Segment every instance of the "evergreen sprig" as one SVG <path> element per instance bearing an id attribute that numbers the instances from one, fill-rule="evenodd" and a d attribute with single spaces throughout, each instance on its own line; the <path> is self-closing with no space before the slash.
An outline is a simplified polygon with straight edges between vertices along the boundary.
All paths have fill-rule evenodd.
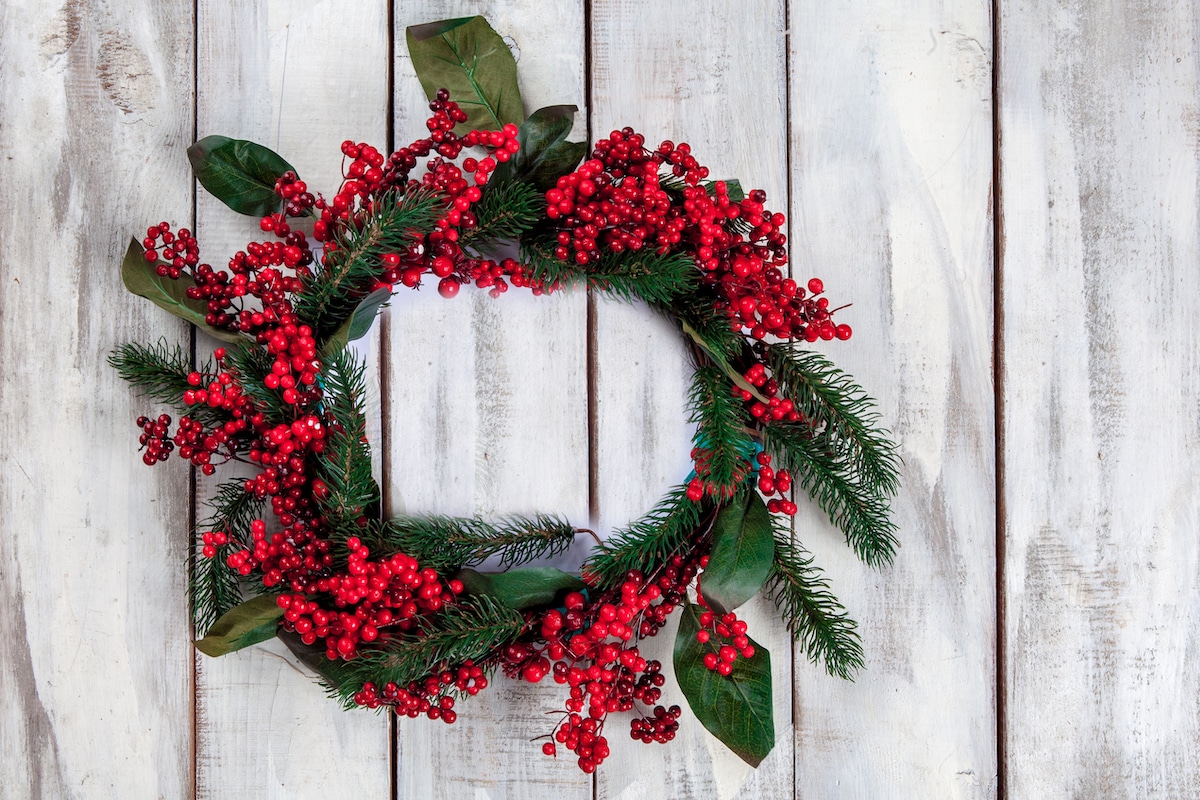
<path id="1" fill-rule="evenodd" d="M 408 554 L 424 566 L 429 566 L 441 572 L 477 564 L 492 556 L 498 556 L 503 569 L 563 552 L 573 543 L 578 531 L 567 522 L 553 516 L 540 514 L 533 516 L 509 516 L 495 523 L 476 518 L 465 518 L 434 515 L 397 517 L 384 523 L 378 528 L 378 538 L 385 547 Z"/>
<path id="2" fill-rule="evenodd" d="M 401 252 L 422 236 L 432 231 L 444 210 L 444 201 L 437 193 L 417 190 L 403 194 L 393 193 L 386 194 L 358 228 L 339 226 L 333 240 L 336 249 L 324 256 L 324 265 L 315 268 L 293 300 L 296 315 L 314 327 L 318 341 L 322 341 L 348 318 L 368 291 L 372 280 L 377 277 L 382 256 L 388 253 Z"/>
<path id="3" fill-rule="evenodd" d="M 813 663 L 821 661 L 830 674 L 850 680 L 863 665 L 863 653 L 856 622 L 847 616 L 845 608 L 829 590 L 829 585 L 819 569 L 813 565 L 813 557 L 793 540 L 788 529 L 776 518 L 773 522 L 775 543 L 774 562 L 766 583 L 767 596 L 773 599 L 790 631 Z"/>
<path id="4" fill-rule="evenodd" d="M 294 417 L 294 407 L 285 403 L 280 392 L 269 388 L 263 382 L 266 376 L 270 373 L 274 363 L 274 357 L 264 348 L 252 345 L 231 345 L 226 347 L 225 363 L 230 370 L 238 375 L 238 382 L 244 393 L 252 399 L 257 410 L 261 412 L 271 421 L 277 423 L 290 423 Z"/>
<path id="5" fill-rule="evenodd" d="M 215 495 L 207 504 L 212 511 L 211 515 L 197 526 L 194 546 L 195 552 L 193 567 L 189 583 L 189 593 L 197 637 L 202 637 L 219 618 L 242 601 L 241 591 L 242 583 L 238 574 L 228 567 L 225 560 L 229 554 L 244 546 L 249 539 L 250 527 L 261 511 L 261 502 L 251 493 L 245 491 L 243 483 L 238 480 L 220 484 Z M 228 537 L 227 544 L 217 547 L 217 554 L 211 558 L 203 555 L 201 535 L 208 531 L 224 531 Z"/>
<path id="6" fill-rule="evenodd" d="M 788 469 L 796 476 L 807 493 L 828 515 L 831 521 L 845 533 L 848 542 L 863 561 L 873 566 L 883 566 L 892 560 L 897 542 L 895 536 L 896 527 L 889 517 L 887 498 L 879 493 L 875 487 L 863 483 L 854 465 L 830 450 L 803 424 L 772 423 L 763 427 L 765 449 L 777 459 L 777 466 Z"/>
<path id="7" fill-rule="evenodd" d="M 360 533 L 358 518 L 378 507 L 380 490 L 372 475 L 371 450 L 366 438 L 367 421 L 364 410 L 366 391 L 366 362 L 357 360 L 346 348 L 330 356 L 324 372 L 325 407 L 329 420 L 325 448 L 317 464 L 317 472 L 328 488 L 328 495 L 319 502 L 334 535 L 345 537 Z"/>
<path id="8" fill-rule="evenodd" d="M 822 444 L 840 459 L 848 461 L 864 485 L 881 496 L 893 496 L 899 484 L 899 463 L 896 444 L 889 439 L 888 432 L 878 428 L 879 417 L 874 402 L 850 375 L 838 368 L 819 353 L 800 350 L 784 344 L 776 344 L 767 348 L 767 360 L 783 394 L 795 403 Z"/>
<path id="9" fill-rule="evenodd" d="M 561 261 L 553 255 L 553 243 L 542 238 L 521 243 L 521 258 L 529 267 L 534 278 L 548 285 L 571 286 L 586 282 L 589 287 L 628 302 L 639 299 L 655 306 L 670 305 L 675 298 L 687 289 L 695 274 L 696 268 L 692 258 L 685 253 L 660 254 L 650 249 L 634 252 L 615 253 L 605 252 L 598 261 L 585 267 Z"/>
<path id="10" fill-rule="evenodd" d="M 169 405 L 177 411 L 188 415 L 207 425 L 227 419 L 226 415 L 206 405 L 187 406 L 183 401 L 184 392 L 195 388 L 188 383 L 187 376 L 193 371 L 190 354 L 180 345 L 171 345 L 163 338 L 153 345 L 130 343 L 122 345 L 109 355 L 107 362 L 126 381 L 154 400 Z M 213 369 L 210 361 L 199 367 L 198 372 L 211 374 Z"/>
<path id="11" fill-rule="evenodd" d="M 702 520 L 701 504 L 693 502 L 686 497 L 686 488 L 681 486 L 674 488 L 646 515 L 613 532 L 600 547 L 593 551 L 584 566 L 585 574 L 595 576 L 602 587 L 620 583 L 628 571 L 635 570 L 648 574 L 682 548 Z"/>
<path id="12" fill-rule="evenodd" d="M 371 681 L 380 687 L 391 682 L 403 687 L 420 680 L 449 666 L 472 660 L 478 663 L 500 646 L 516 639 L 524 630 L 526 623 L 523 615 L 487 595 L 474 595 L 461 598 L 437 614 L 424 620 L 423 628 L 413 634 L 398 636 L 379 649 L 364 650 L 354 659 L 345 663 L 340 673 L 341 684 L 335 688 L 348 709 L 354 707 L 353 696 L 366 682 Z"/>
<path id="13" fill-rule="evenodd" d="M 464 230 L 460 237 L 460 244 L 478 249 L 502 240 L 516 239 L 529 230 L 544 217 L 545 203 L 542 193 L 530 184 L 517 181 L 506 181 L 489 187 L 480 200 L 472 209 L 477 221 L 475 226 Z"/>
<path id="14" fill-rule="evenodd" d="M 698 426 L 693 440 L 696 447 L 705 451 L 708 471 L 702 478 L 708 483 L 726 488 L 731 494 L 744 477 L 750 466 L 749 462 L 754 454 L 754 444 L 748 434 L 748 424 L 744 404 L 732 395 L 730 381 L 718 367 L 705 365 L 695 368 L 689 400 L 690 421 Z"/>

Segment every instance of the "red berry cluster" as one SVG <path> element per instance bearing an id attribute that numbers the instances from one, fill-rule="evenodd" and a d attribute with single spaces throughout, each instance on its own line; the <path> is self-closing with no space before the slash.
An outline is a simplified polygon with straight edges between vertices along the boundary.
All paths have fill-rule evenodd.
<path id="1" fill-rule="evenodd" d="M 367 682 L 353 697 L 355 704 L 373 709 L 386 705 L 392 706 L 396 714 L 416 718 L 423 714 L 430 719 L 440 719 L 449 725 L 457 720 L 453 690 L 471 696 L 487 687 L 488 683 L 482 668 L 468 660 L 455 669 L 446 669 L 428 677 L 424 680 L 411 683 L 406 687 L 401 687 L 393 682 L 386 683 L 382 690 L 373 682 Z"/>
<path id="2" fill-rule="evenodd" d="M 730 675 L 736 662 L 739 657 L 749 659 L 754 656 L 755 650 L 747 635 L 747 625 L 732 612 L 719 616 L 711 610 L 697 589 L 697 603 L 706 610 L 698 617 L 702 629 L 696 633 L 697 642 L 711 646 L 712 650 L 704 655 L 703 662 L 705 667 L 723 676 Z"/>
<path id="3" fill-rule="evenodd" d="M 315 591 L 329 596 L 334 611 L 309 598 L 311 593 L 281 594 L 276 602 L 285 610 L 283 625 L 285 629 L 298 633 L 305 644 L 313 644 L 319 639 L 323 640 L 329 659 L 352 659 L 361 643 L 370 644 L 378 639 L 381 629 L 391 627 L 398 631 L 410 631 L 415 627 L 418 617 L 435 613 L 464 589 L 458 580 L 444 581 L 434 569 L 421 569 L 416 560 L 402 553 L 374 561 L 369 558 L 371 552 L 359 539 L 352 537 L 346 543 L 350 551 L 345 572 L 317 578 Z"/>
<path id="4" fill-rule="evenodd" d="M 723 483 L 710 480 L 712 451 L 703 447 L 695 447 L 691 452 L 690 456 L 693 462 L 693 469 L 696 474 L 689 482 L 686 489 L 686 495 L 692 502 L 698 502 L 706 496 L 722 499 L 727 499 L 733 495 L 745 477 L 750 472 L 751 464 L 747 461 L 739 459 L 732 483 Z"/>
<path id="5" fill-rule="evenodd" d="M 772 513 L 783 513 L 793 517 L 798 511 L 796 504 L 788 499 L 787 495 L 791 488 L 792 477 L 789 471 L 785 469 L 773 470 L 771 466 L 771 455 L 761 451 L 756 458 L 759 464 L 758 475 L 758 489 L 768 499 L 767 508 Z M 771 497 L 778 492 L 778 497 Z"/>
<path id="6" fill-rule="evenodd" d="M 142 415 L 137 418 L 136 423 L 143 432 L 139 438 L 139 445 L 146 450 L 143 455 L 144 464 L 151 465 L 168 460 L 174 448 L 174 444 L 167 434 L 172 421 L 170 415 L 162 414 L 156 420 Z"/>
<path id="7" fill-rule="evenodd" d="M 609 754 L 609 745 L 602 732 L 608 713 L 629 711 L 640 705 L 649 711 L 631 721 L 631 737 L 645 742 L 665 742 L 673 738 L 679 709 L 658 706 L 664 681 L 660 662 L 643 658 L 635 641 L 655 635 L 681 601 L 697 570 L 695 564 L 676 554 L 655 581 L 633 571 L 617 589 L 590 601 L 580 592 L 572 592 L 564 599 L 564 609 L 547 611 L 542 617 L 538 642 L 515 642 L 504 649 L 501 663 L 508 674 L 536 683 L 549 674 L 555 682 L 570 687 L 563 718 L 542 750 L 554 756 L 560 743 L 576 754 L 580 768 L 590 774 Z"/>

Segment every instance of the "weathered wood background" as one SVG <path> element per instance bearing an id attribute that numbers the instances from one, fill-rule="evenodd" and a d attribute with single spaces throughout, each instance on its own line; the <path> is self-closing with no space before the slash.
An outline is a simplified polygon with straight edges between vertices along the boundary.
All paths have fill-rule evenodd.
<path id="1" fill-rule="evenodd" d="M 1045 0 L 672 0 L 395 0 L 64 0 L 0 3 L 0 709 L 0 798 L 753 798 L 1194 798 L 1200 796 L 1200 365 L 1198 238 L 1200 13 L 1188 0 L 1077 3 Z M 103 363 L 113 346 L 132 339 L 190 340 L 182 324 L 123 291 L 117 265 L 130 235 L 161 219 L 195 227 L 211 261 L 254 236 L 254 225 L 193 190 L 184 149 L 199 134 L 256 139 L 284 153 L 315 188 L 336 186 L 343 138 L 399 145 L 419 135 L 426 110 L 402 41 L 408 24 L 485 13 L 518 54 L 526 105 L 578 104 L 580 138 L 632 124 L 652 139 L 686 139 L 716 174 L 739 177 L 788 208 L 796 277 L 822 276 L 858 335 L 829 351 L 871 389 L 904 447 L 904 488 L 894 507 L 904 545 L 894 567 L 874 572 L 858 563 L 817 513 L 802 513 L 797 528 L 862 626 L 868 667 L 856 684 L 840 683 L 806 661 L 764 605 L 748 616 L 775 656 L 777 748 L 756 772 L 745 767 L 687 716 L 675 744 L 651 748 L 620 741 L 595 780 L 530 746 L 558 689 L 498 682 L 450 726 L 339 712 L 278 647 L 260 647 L 211 662 L 191 650 L 185 600 L 188 517 L 206 489 L 177 464 L 146 470 L 134 453 L 134 417 L 145 408 Z M 544 509 L 611 527 L 640 513 L 688 470 L 681 346 L 646 310 L 573 295 L 544 299 L 466 293 L 451 304 L 428 291 L 399 297 L 371 339 L 378 451 L 392 509 L 488 514 Z"/>

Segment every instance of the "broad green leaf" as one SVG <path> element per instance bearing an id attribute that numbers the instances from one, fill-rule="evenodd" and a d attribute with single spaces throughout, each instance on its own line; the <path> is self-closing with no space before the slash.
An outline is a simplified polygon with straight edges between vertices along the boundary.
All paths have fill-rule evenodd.
<path id="1" fill-rule="evenodd" d="M 237 605 L 220 617 L 209 630 L 206 636 L 195 642 L 195 647 L 208 656 L 217 657 L 274 638 L 277 634 L 279 621 L 284 612 L 277 604 L 275 595 L 261 595 Z"/>
<path id="2" fill-rule="evenodd" d="M 212 337 L 231 343 L 242 343 L 247 340 L 237 332 L 211 327 L 206 323 L 207 303 L 201 300 L 187 297 L 187 289 L 196 286 L 194 281 L 188 274 L 176 279 L 159 276 L 156 271 L 156 265 L 146 261 L 143 249 L 137 239 L 132 239 L 122 263 L 122 276 L 124 284 L 131 293 L 147 298 L 160 307 L 196 326 Z"/>
<path id="3" fill-rule="evenodd" d="M 490 595 L 511 608 L 517 610 L 553 603 L 562 591 L 582 591 L 586 586 L 579 578 L 557 569 L 545 567 L 526 567 L 499 573 L 481 573 L 471 569 L 463 569 L 455 576 L 463 582 L 469 594 Z"/>
<path id="4" fill-rule="evenodd" d="M 350 342 L 360 338 L 368 333 L 379 310 L 391 298 L 391 289 L 381 287 L 365 297 L 341 326 L 331 335 L 322 348 L 322 353 L 328 355 L 343 349 Z"/>
<path id="5" fill-rule="evenodd" d="M 188 156 L 196 176 L 205 189 L 238 213 L 254 216 L 262 216 L 280 211 L 283 202 L 273 189 L 280 175 L 295 169 L 280 156 L 264 146 L 248 141 L 214 135 L 203 138 L 188 148 Z"/>
<path id="6" fill-rule="evenodd" d="M 750 491 L 736 498 L 719 513 L 714 526 L 713 545 L 707 566 L 700 580 L 702 595 L 711 607 L 721 614 L 738 608 L 756 595 L 765 583 L 773 564 L 774 556 L 774 535 L 769 511 L 756 491 Z"/>
<path id="7" fill-rule="evenodd" d="M 305 645 L 298 634 L 280 629 L 278 633 L 278 637 L 301 663 L 308 667 L 321 678 L 330 688 L 338 688 L 349 679 L 349 670 L 345 662 L 341 660 L 330 660 L 326 654 L 326 648 L 313 645 Z"/>
<path id="8" fill-rule="evenodd" d="M 520 149 L 509 161 L 498 166 L 490 182 L 494 184 L 514 180 L 529 183 L 541 191 L 552 188 L 559 177 L 572 171 L 583 157 L 587 149 L 586 143 L 567 142 L 566 137 L 572 128 L 576 105 L 559 105 L 539 109 L 521 124 L 519 136 Z"/>
<path id="9" fill-rule="evenodd" d="M 767 649 L 752 641 L 756 651 L 752 659 L 738 658 L 729 677 L 705 668 L 703 658 L 708 653 L 718 651 L 719 645 L 714 640 L 707 643 L 697 642 L 696 635 L 700 630 L 698 606 L 686 602 L 681 611 L 681 619 L 674 649 L 674 665 L 675 675 L 692 711 L 705 728 L 751 766 L 757 767 L 774 746 L 774 737 L 770 659 Z"/>
<path id="10" fill-rule="evenodd" d="M 467 121 L 455 127 L 459 133 L 471 129 L 499 129 L 508 123 L 520 124 L 524 118 L 517 78 L 516 63 L 507 45 L 482 16 L 441 21 L 407 28 L 407 45 L 414 68 L 426 95 L 432 100 L 439 89 L 444 87 L 467 115 Z"/>
<path id="11" fill-rule="evenodd" d="M 727 195 L 731 201 L 740 202 L 745 199 L 745 193 L 739 180 L 735 179 L 725 180 Z M 705 185 L 707 190 L 711 195 L 715 190 L 711 182 Z"/>

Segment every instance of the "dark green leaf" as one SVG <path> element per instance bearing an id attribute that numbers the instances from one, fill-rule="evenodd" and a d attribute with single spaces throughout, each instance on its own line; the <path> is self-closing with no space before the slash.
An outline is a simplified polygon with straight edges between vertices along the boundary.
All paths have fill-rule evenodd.
<path id="1" fill-rule="evenodd" d="M 282 157 L 265 147 L 249 141 L 214 135 L 203 138 L 188 148 L 188 156 L 196 176 L 205 189 L 238 213 L 254 216 L 262 216 L 280 211 L 282 200 L 273 190 L 278 178 L 286 172 L 295 170 Z"/>
<path id="2" fill-rule="evenodd" d="M 516 63 L 507 45 L 482 16 L 436 22 L 407 28 L 407 45 L 415 71 L 427 96 L 432 100 L 439 89 L 446 88 L 469 118 L 455 129 L 460 132 L 471 129 L 500 129 L 506 123 L 520 124 L 524 118 L 517 78 Z"/>
<path id="3" fill-rule="evenodd" d="M 674 649 L 674 667 L 676 678 L 693 712 L 706 729 L 749 764 L 756 767 L 774 746 L 774 737 L 770 659 L 768 650 L 752 640 L 755 651 L 753 659 L 738 658 L 729 677 L 705 668 L 703 658 L 707 653 L 716 652 L 719 646 L 715 641 L 701 643 L 695 638 L 700 629 L 698 607 L 685 602 Z"/>
<path id="4" fill-rule="evenodd" d="M 332 689 L 340 688 L 350 677 L 350 670 L 345 661 L 339 660 L 331 660 L 327 657 L 325 648 L 312 645 L 305 645 L 298 634 L 280 629 L 277 636 L 302 663 L 322 678 L 325 684 Z"/>
<path id="5" fill-rule="evenodd" d="M 774 537 L 770 514 L 757 491 L 746 492 L 745 499 L 737 497 L 720 512 L 715 523 L 713 544 L 708 563 L 700 582 L 703 597 L 716 612 L 725 613 L 738 608 L 757 594 L 768 578 L 774 559 Z"/>
<path id="6" fill-rule="evenodd" d="M 246 342 L 245 338 L 235 332 L 215 328 L 206 324 L 207 305 L 205 301 L 187 297 L 187 289 L 196 285 L 194 281 L 188 274 L 176 279 L 157 275 L 155 264 L 146 261 L 143 249 L 137 239 L 132 239 L 122 263 L 122 276 L 124 284 L 130 292 L 148 299 L 160 307 L 189 322 L 215 338 L 231 343 Z"/>
<path id="7" fill-rule="evenodd" d="M 738 179 L 733 179 L 724 181 L 729 199 L 734 202 L 742 202 L 745 198 L 745 193 Z M 706 184 L 710 194 L 714 191 Z"/>
<path id="8" fill-rule="evenodd" d="M 562 591 L 582 591 L 586 586 L 579 578 L 557 569 L 545 567 L 531 567 L 510 570 L 500 573 L 481 573 L 471 569 L 461 570 L 456 577 L 464 583 L 467 592 L 477 595 L 488 595 L 496 598 L 509 607 L 518 610 L 553 603 Z"/>
<path id="9" fill-rule="evenodd" d="M 340 350 L 347 346 L 349 342 L 359 339 L 368 333 L 379 310 L 391 298 L 391 290 L 387 288 L 379 288 L 365 297 L 341 326 L 331 335 L 322 348 L 322 353 L 327 355 Z"/>
<path id="10" fill-rule="evenodd" d="M 285 612 L 277 604 L 275 595 L 260 595 L 235 606 L 219 618 L 212 626 L 205 637 L 195 642 L 196 648 L 207 655 L 217 657 L 275 637 L 277 633 L 279 620 Z"/>
<path id="11" fill-rule="evenodd" d="M 491 183 L 499 183 L 513 180 L 528 183 L 543 192 L 554 186 L 558 178 L 574 169 L 587 151 L 586 143 L 567 142 L 566 137 L 572 129 L 574 115 L 578 107 L 571 105 L 558 105 L 539 109 L 521 124 L 519 136 L 520 150 L 507 162 L 499 165 L 493 175 Z"/>

